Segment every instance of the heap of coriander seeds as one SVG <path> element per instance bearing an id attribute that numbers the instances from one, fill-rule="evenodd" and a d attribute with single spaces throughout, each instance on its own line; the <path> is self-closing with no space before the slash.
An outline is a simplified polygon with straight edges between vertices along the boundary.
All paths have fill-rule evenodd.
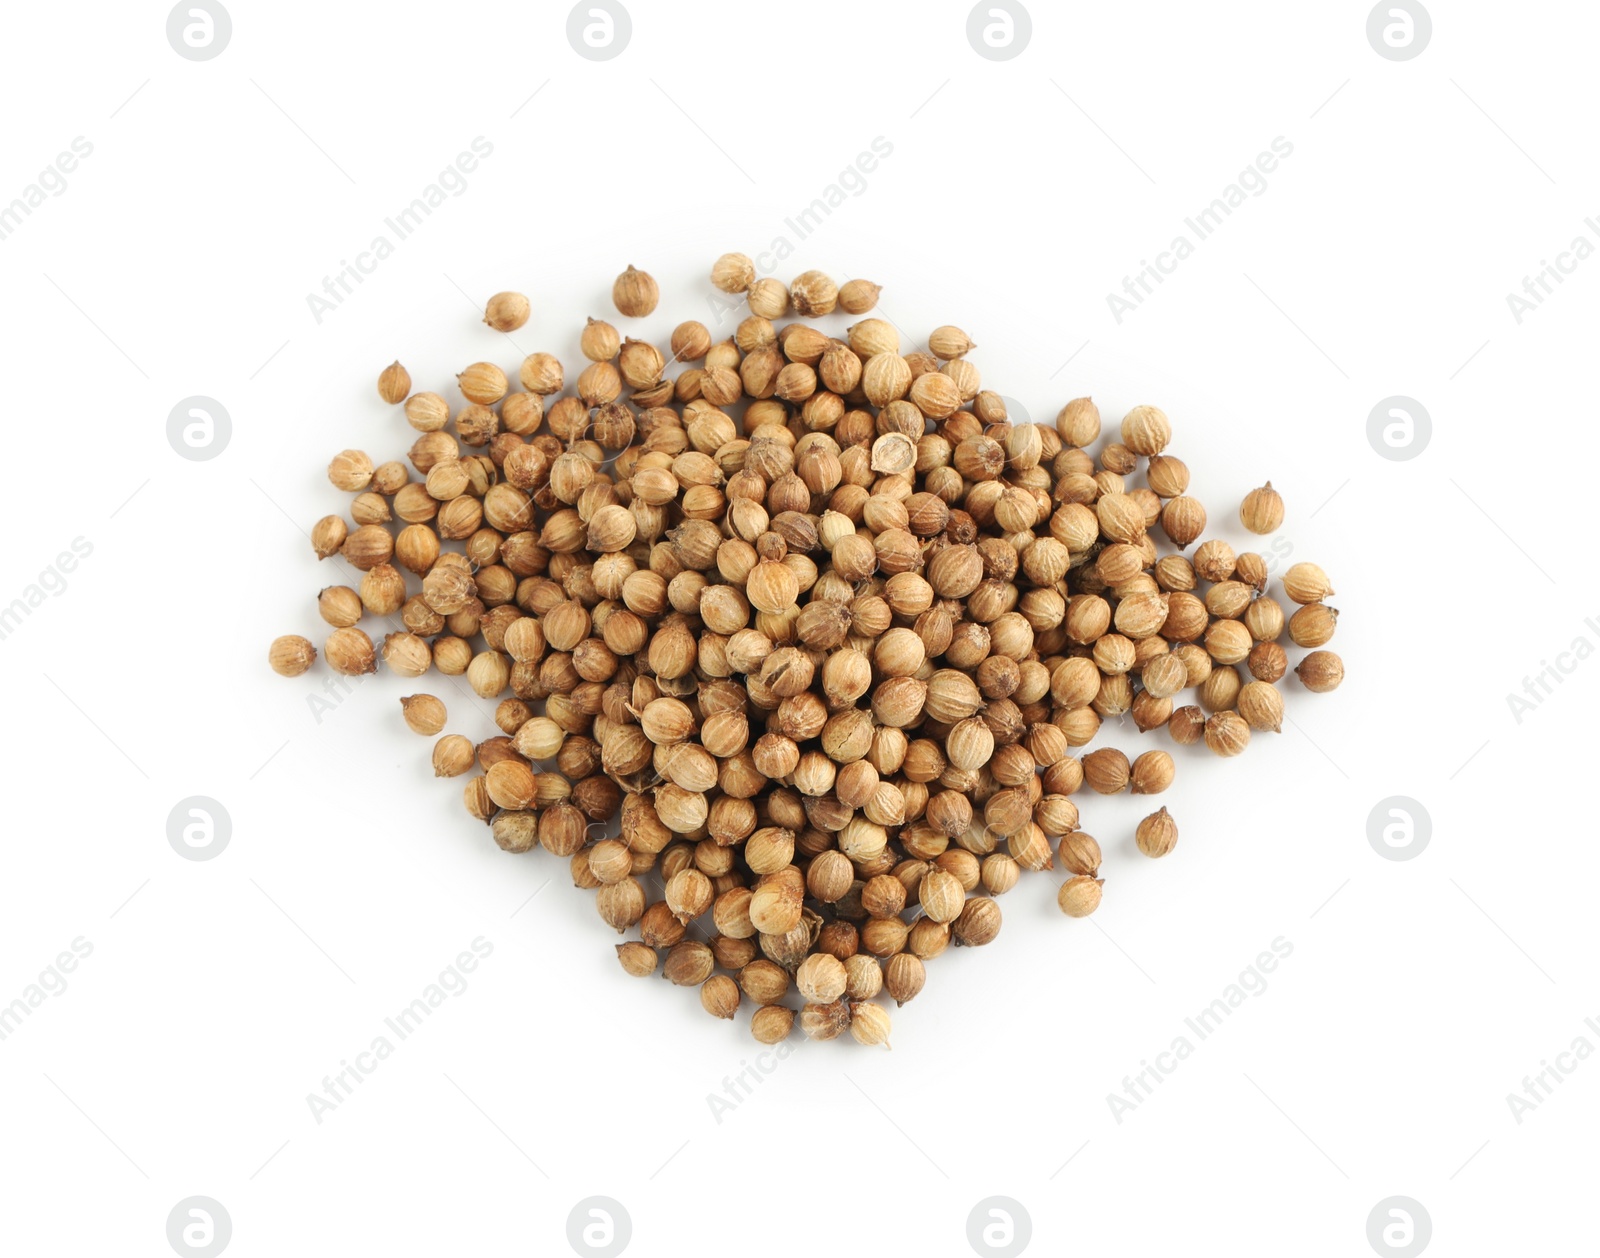
<path id="1" fill-rule="evenodd" d="M 534 352 L 515 373 L 477 361 L 456 376 L 461 404 L 418 390 L 398 361 L 381 371 L 377 390 L 419 433 L 404 459 L 378 463 L 358 449 L 335 454 L 327 475 L 354 500 L 312 527 L 314 553 L 352 575 L 318 595 L 327 665 L 347 676 L 386 670 L 496 702 L 494 737 L 449 732 L 445 701 L 427 692 L 400 699 L 405 725 L 432 739 L 435 774 L 465 778 L 464 805 L 505 851 L 563 857 L 607 924 L 634 937 L 616 948 L 624 972 L 697 988 L 706 1012 L 731 1019 L 748 1000 L 755 1039 L 771 1045 L 792 1034 L 887 1045 L 891 1025 L 880 994 L 903 1006 L 923 990 L 926 965 L 951 946 L 985 946 L 1001 929 L 1000 898 L 1027 872 L 1062 869 L 1057 904 L 1070 918 L 1091 915 L 1102 900 L 1101 844 L 1080 828 L 1079 793 L 1161 795 L 1177 769 L 1169 751 L 1094 746 L 1104 724 L 1233 757 L 1282 723 L 1290 647 L 1308 650 L 1293 669 L 1304 690 L 1330 692 L 1342 682 L 1329 577 L 1313 563 L 1293 564 L 1272 597 L 1266 559 L 1211 538 L 1162 410 L 1137 405 L 1101 447 L 1102 415 L 1087 396 L 1066 403 L 1052 427 L 1010 423 L 1003 398 L 983 388 L 965 331 L 940 325 L 917 350 L 874 310 L 879 286 L 808 271 L 786 287 L 730 253 L 713 265 L 711 283 L 748 307 L 729 341 L 690 319 L 660 347 L 591 317 L 580 331 L 581 369 Z M 619 315 L 640 319 L 657 308 L 657 281 L 630 265 L 612 287 Z M 1173 852 L 1179 828 L 1164 807 L 1142 820 L 1126 845 L 1154 858 Z M 1261 535 L 1281 525 L 1285 503 L 1269 483 L 1242 499 L 1240 524 Z M 314 665 L 316 646 L 293 634 L 271 643 L 271 668 L 295 677 Z M 504 291 L 489 301 L 484 322 L 501 331 L 528 323 L 528 298 Z M 809 323 L 838 311 L 861 317 L 837 337 Z M 386 624 L 380 646 L 361 623 Z"/>

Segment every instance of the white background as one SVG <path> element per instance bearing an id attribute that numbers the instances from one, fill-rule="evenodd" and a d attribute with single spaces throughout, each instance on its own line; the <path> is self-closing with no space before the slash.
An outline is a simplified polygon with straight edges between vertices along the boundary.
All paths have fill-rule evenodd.
<path id="1" fill-rule="evenodd" d="M 1584 1227 L 1600 1066 L 1585 1061 L 1519 1125 L 1505 1100 L 1600 1017 L 1592 943 L 1593 828 L 1578 807 L 1585 711 L 1600 665 L 1584 664 L 1519 724 L 1505 698 L 1579 636 L 1600 642 L 1590 573 L 1593 345 L 1600 262 L 1586 263 L 1519 326 L 1505 299 L 1600 212 L 1589 7 L 1434 3 L 1432 44 L 1414 61 L 1387 61 L 1367 43 L 1363 3 L 1035 7 L 1027 50 L 998 64 L 968 46 L 964 3 L 633 4 L 631 45 L 605 64 L 571 50 L 564 5 L 236 3 L 227 50 L 197 64 L 168 46 L 161 4 L 26 6 L 7 15 L 0 202 L 19 194 L 78 135 L 94 152 L 0 247 L 12 527 L 0 558 L 0 604 L 20 595 L 79 536 L 94 552 L 0 647 L 10 709 L 0 1003 L 13 999 L 80 935 L 94 952 L 0 1047 L 8 1251 L 163 1255 L 172 1205 L 198 1193 L 225 1205 L 235 1253 L 564 1253 L 568 1211 L 591 1194 L 623 1203 L 637 1253 L 966 1252 L 966 1216 L 982 1197 L 1006 1195 L 1029 1213 L 1035 1252 L 1363 1255 L 1372 1206 L 1397 1193 L 1424 1204 L 1438 1254 L 1550 1253 Z M 445 390 L 465 363 L 548 348 L 573 363 L 583 315 L 607 315 L 610 279 L 630 262 L 653 271 L 665 296 L 645 335 L 708 312 L 706 268 L 722 250 L 761 251 L 879 135 L 894 152 L 779 269 L 874 277 L 908 337 L 952 321 L 972 332 L 986 383 L 1047 421 L 1068 398 L 1092 392 L 1111 421 L 1137 402 L 1164 406 L 1212 519 L 1236 543 L 1239 497 L 1269 476 L 1289 503 L 1280 541 L 1333 575 L 1348 682 L 1331 697 L 1285 686 L 1293 723 L 1231 762 L 1185 753 L 1168 803 L 1183 839 L 1161 863 L 1131 850 L 1141 800 L 1081 800 L 1107 852 L 1105 906 L 1088 922 L 1058 914 L 1055 875 L 1030 875 L 1007 897 L 998 941 L 932 962 L 926 992 L 894 1016 L 893 1052 L 801 1043 L 719 1122 L 707 1098 L 757 1058 L 747 1021 L 714 1023 L 689 991 L 622 975 L 606 928 L 554 858 L 501 854 L 401 723 L 396 698 L 420 687 L 380 673 L 317 720 L 308 702 L 328 672 L 285 682 L 264 665 L 274 635 L 322 636 L 314 594 L 347 578 L 317 564 L 300 530 L 345 504 L 321 469 L 344 446 L 398 458 L 414 435 L 372 389 L 379 368 L 400 356 L 420 387 Z M 456 196 L 320 324 L 305 300 L 478 135 L 494 149 Z M 1139 310 L 1117 323 L 1105 299 L 1280 135 L 1294 154 Z M 305 1101 L 479 935 L 494 946 L 469 983 L 319 1125 Z M 1119 1124 L 1106 1101 L 1280 935 L 1294 950 L 1257 994 Z M 233 437 L 213 461 L 180 459 L 164 435 L 172 405 L 198 393 L 228 408 Z M 1421 457 L 1391 462 L 1367 444 L 1367 413 L 1390 394 L 1420 400 L 1434 424 Z M 1431 818 L 1432 843 L 1413 861 L 1383 860 L 1368 843 L 1368 813 L 1389 795 L 1412 797 Z M 167 843 L 168 811 L 193 794 L 225 805 L 233 837 L 213 861 L 182 860 Z M 503 287 L 528 292 L 536 313 L 512 343 L 478 323 L 482 298 Z M 485 736 L 490 706 L 435 678 L 459 731 Z"/>

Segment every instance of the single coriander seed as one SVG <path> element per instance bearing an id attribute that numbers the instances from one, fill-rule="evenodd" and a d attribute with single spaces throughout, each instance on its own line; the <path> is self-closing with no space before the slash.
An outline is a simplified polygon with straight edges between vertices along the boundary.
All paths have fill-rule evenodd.
<path id="1" fill-rule="evenodd" d="M 317 655 L 316 648 L 309 640 L 298 635 L 284 635 L 274 640 L 269 650 L 269 663 L 273 670 L 281 676 L 294 677 L 305 673 L 312 665 Z"/>
<path id="2" fill-rule="evenodd" d="M 1164 807 L 1141 820 L 1136 829 L 1135 839 L 1140 852 L 1149 857 L 1158 858 L 1171 853 L 1177 841 L 1178 831 L 1166 808 Z"/>
<path id="3" fill-rule="evenodd" d="M 1316 650 L 1307 654 L 1294 671 L 1305 688 L 1315 693 L 1325 693 L 1337 689 L 1344 677 L 1344 668 L 1341 657 L 1332 651 Z"/>
<path id="4" fill-rule="evenodd" d="M 1062 912 L 1070 917 L 1080 918 L 1089 916 L 1098 908 L 1102 897 L 1103 880 L 1086 875 L 1077 875 L 1063 883 L 1058 893 L 1058 905 Z"/>
<path id="5" fill-rule="evenodd" d="M 511 290 L 492 295 L 486 304 L 483 322 L 496 331 L 507 332 L 518 330 L 526 324 L 530 316 L 530 303 L 525 295 Z"/>
<path id="6" fill-rule="evenodd" d="M 444 727 L 448 717 L 444 703 L 436 697 L 428 694 L 417 694 L 400 699 L 405 723 L 413 732 L 427 736 L 437 735 Z"/>
<path id="7" fill-rule="evenodd" d="M 724 293 L 733 294 L 744 292 L 755 281 L 756 273 L 754 262 L 746 255 L 734 252 L 724 254 L 716 260 L 711 271 L 711 279 L 714 286 Z"/>
<path id="8" fill-rule="evenodd" d="M 1268 481 L 1265 485 L 1246 494 L 1240 508 L 1240 521 L 1247 530 L 1258 535 L 1269 535 L 1280 527 L 1284 518 L 1284 502 Z"/>
<path id="9" fill-rule="evenodd" d="M 405 401 L 411 390 L 411 378 L 405 367 L 397 360 L 381 371 L 377 384 L 379 396 L 385 403 L 398 404 Z"/>
<path id="10" fill-rule="evenodd" d="M 659 301 L 659 287 L 652 276 L 630 265 L 617 279 L 613 286 L 613 301 L 618 311 L 628 317 L 646 317 L 654 311 Z"/>

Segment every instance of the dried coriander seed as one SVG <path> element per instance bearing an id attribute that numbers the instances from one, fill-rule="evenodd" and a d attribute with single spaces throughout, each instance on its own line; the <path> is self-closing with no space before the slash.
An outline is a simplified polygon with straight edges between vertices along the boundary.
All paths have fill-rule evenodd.
<path id="1" fill-rule="evenodd" d="M 375 649 L 369 636 L 359 628 L 347 627 L 334 630 L 325 641 L 323 654 L 329 665 L 335 672 L 348 676 L 359 676 L 375 672 L 377 667 Z"/>
<path id="2" fill-rule="evenodd" d="M 1105 720 L 1239 755 L 1252 730 L 1280 727 L 1288 643 L 1319 648 L 1334 632 L 1328 579 L 1316 565 L 1295 564 L 1283 578 L 1293 616 L 1268 595 L 1268 562 L 1212 537 L 1162 410 L 1135 406 L 1108 443 L 1092 399 L 1069 401 L 1050 428 L 1017 422 L 1005 399 L 983 382 L 969 335 L 950 324 L 911 344 L 886 319 L 862 318 L 837 340 L 804 321 L 836 310 L 866 315 L 879 286 L 807 270 L 787 286 L 731 253 L 712 267 L 716 287 L 748 296 L 749 314 L 721 344 L 695 319 L 680 323 L 662 350 L 594 319 L 581 332 L 586 368 L 570 387 L 556 355 L 536 352 L 519 364 L 517 393 L 496 363 L 473 363 L 457 378 L 466 403 L 455 415 L 439 393 L 417 392 L 397 362 L 379 386 L 419 433 L 405 462 L 342 451 L 328 474 L 353 500 L 312 528 L 318 557 L 340 556 L 364 575 L 319 597 L 330 667 L 354 673 L 377 667 L 362 615 L 401 619 L 381 647 L 386 672 L 459 676 L 493 706 L 495 728 L 480 744 L 452 734 L 434 745 L 435 773 L 463 777 L 463 805 L 508 853 L 540 847 L 562 860 L 608 926 L 640 937 L 617 948 L 624 971 L 696 987 L 708 1013 L 731 1018 L 749 995 L 756 1040 L 778 1043 L 797 1016 L 778 1002 L 797 985 L 807 1036 L 887 1043 L 889 1017 L 871 1001 L 882 990 L 902 1004 L 922 991 L 927 961 L 996 938 L 1000 896 L 1059 857 L 1070 877 L 1057 894 L 1067 915 L 1088 915 L 1101 899 L 1100 845 L 1080 828 L 1076 791 L 1156 793 L 1171 785 L 1172 756 L 1095 746 Z M 616 308 L 630 318 L 654 312 L 660 290 L 632 266 L 613 285 Z M 1240 521 L 1268 532 L 1282 522 L 1282 501 L 1269 484 L 1245 496 Z M 1295 671 L 1309 690 L 1335 689 L 1344 674 L 1338 655 L 1314 649 Z M 424 693 L 401 700 L 407 726 L 433 737 L 445 727 L 444 704 Z M 507 291 L 485 304 L 484 323 L 508 331 L 527 323 L 527 298 Z M 1177 831 L 1163 809 L 1139 823 L 1135 842 L 1148 855 L 1169 852 Z M 306 640 L 280 639 L 269 662 L 293 675 L 313 665 Z M 709 911 L 716 932 L 705 945 L 685 933 Z M 645 877 L 660 877 L 663 899 L 648 903 Z"/>
<path id="3" fill-rule="evenodd" d="M 638 941 L 632 941 L 616 946 L 616 952 L 620 963 L 625 972 L 634 977 L 647 977 L 655 972 L 659 959 L 656 950 Z"/>
<path id="4" fill-rule="evenodd" d="M 1225 710 L 1216 713 L 1205 722 L 1204 739 L 1207 747 L 1219 756 L 1230 757 L 1240 754 L 1248 745 L 1251 727 L 1237 711 Z"/>
<path id="5" fill-rule="evenodd" d="M 1280 691 L 1269 683 L 1254 679 L 1243 686 L 1237 701 L 1239 713 L 1253 730 L 1280 732 L 1283 718 L 1283 699 Z"/>
<path id="6" fill-rule="evenodd" d="M 864 314 L 876 307 L 882 287 L 864 279 L 851 279 L 838 289 L 838 307 L 845 312 L 854 315 Z"/>
<path id="7" fill-rule="evenodd" d="M 1295 669 L 1295 673 L 1306 689 L 1323 694 L 1337 688 L 1344 678 L 1344 668 L 1341 658 L 1332 651 L 1317 650 L 1309 653 Z"/>
<path id="8" fill-rule="evenodd" d="M 444 703 L 431 695 L 406 695 L 400 702 L 400 710 L 411 733 L 430 736 L 435 735 L 445 727 L 446 714 Z"/>
<path id="9" fill-rule="evenodd" d="M 465 773 L 471 769 L 476 760 L 476 751 L 471 741 L 462 735 L 452 734 L 440 739 L 433 749 L 432 761 L 436 777 L 455 777 Z"/>
<path id="10" fill-rule="evenodd" d="M 411 377 L 402 364 L 397 360 L 381 371 L 377 384 L 379 396 L 385 403 L 398 404 L 406 400 L 411 388 Z"/>
<path id="11" fill-rule="evenodd" d="M 744 292 L 756 279 L 756 270 L 753 261 L 743 253 L 726 253 L 717 259 L 711 270 L 711 279 L 714 286 L 723 292 L 733 294 Z"/>
<path id="12" fill-rule="evenodd" d="M 618 276 L 613 286 L 613 301 L 618 311 L 628 317 L 645 317 L 654 312 L 659 300 L 659 287 L 652 276 L 629 265 L 623 273 Z"/>
<path id="13" fill-rule="evenodd" d="M 1291 566 L 1284 574 L 1283 585 L 1285 592 L 1293 602 L 1304 605 L 1318 603 L 1335 592 L 1325 572 L 1315 563 L 1301 562 Z"/>
<path id="14" fill-rule="evenodd" d="M 1178 836 L 1177 828 L 1165 807 L 1149 815 L 1138 824 L 1135 834 L 1136 844 L 1141 853 L 1152 858 L 1158 858 L 1169 854 L 1175 846 Z"/>
<path id="15" fill-rule="evenodd" d="M 317 655 L 316 648 L 309 640 L 297 635 L 284 635 L 274 640 L 269 650 L 269 663 L 273 670 L 281 676 L 292 677 L 305 673 L 313 664 Z"/>
<path id="16" fill-rule="evenodd" d="M 518 330 L 526 324 L 530 316 L 531 307 L 527 297 L 519 292 L 505 291 L 492 295 L 486 304 L 483 322 L 496 331 L 507 332 Z"/>
<path id="17" fill-rule="evenodd" d="M 1242 502 L 1240 509 L 1240 521 L 1247 530 L 1258 535 L 1266 535 L 1275 532 L 1282 524 L 1284 517 L 1284 506 L 1282 498 L 1273 488 L 1269 480 L 1263 487 L 1248 492 Z"/>
<path id="18" fill-rule="evenodd" d="M 1086 875 L 1077 875 L 1062 884 L 1057 896 L 1059 909 L 1068 916 L 1078 918 L 1089 916 L 1098 908 L 1102 897 L 1103 880 Z"/>
<path id="19" fill-rule="evenodd" d="M 1175 766 L 1171 756 L 1163 750 L 1153 750 L 1142 753 L 1133 763 L 1130 775 L 1130 789 L 1133 794 L 1154 794 L 1163 792 L 1171 785 L 1175 775 Z"/>
<path id="20" fill-rule="evenodd" d="M 702 984 L 700 990 L 700 1000 L 705 1011 L 715 1017 L 732 1020 L 738 1008 L 741 1000 L 740 989 L 735 981 L 727 975 L 714 975 Z"/>

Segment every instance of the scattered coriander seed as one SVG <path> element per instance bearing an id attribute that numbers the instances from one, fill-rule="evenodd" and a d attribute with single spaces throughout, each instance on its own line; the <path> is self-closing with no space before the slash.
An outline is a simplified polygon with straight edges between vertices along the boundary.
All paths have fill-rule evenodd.
<path id="1" fill-rule="evenodd" d="M 762 318 L 771 319 L 779 318 L 787 311 L 789 303 L 789 294 L 787 288 L 780 282 L 770 277 L 752 281 L 748 287 L 748 304 L 752 314 Z"/>
<path id="2" fill-rule="evenodd" d="M 1059 853 L 1063 866 L 1072 874 L 1093 876 L 1097 874 L 1102 861 L 1102 852 L 1098 842 L 1092 835 L 1079 831 L 1062 836 Z"/>
<path id="3" fill-rule="evenodd" d="M 1299 608 L 1289 619 L 1287 628 L 1290 639 L 1297 646 L 1312 648 L 1324 646 L 1334 635 L 1338 611 L 1321 603 L 1309 603 Z"/>
<path id="4" fill-rule="evenodd" d="M 405 402 L 404 410 L 408 421 L 414 429 L 424 433 L 438 432 L 446 426 L 450 419 L 450 408 L 445 399 L 436 393 L 424 392 L 411 395 Z"/>
<path id="5" fill-rule="evenodd" d="M 580 337 L 580 348 L 585 358 L 594 363 L 604 363 L 618 357 L 622 342 L 621 335 L 613 325 L 605 321 L 589 318 Z"/>
<path id="6" fill-rule="evenodd" d="M 406 400 L 411 388 L 411 378 L 405 367 L 397 360 L 381 371 L 377 384 L 379 396 L 385 403 L 398 404 Z"/>
<path id="7" fill-rule="evenodd" d="M 1237 711 L 1225 710 L 1216 713 L 1205 722 L 1204 739 L 1207 747 L 1220 757 L 1231 757 L 1240 754 L 1248 745 L 1251 727 Z"/>
<path id="8" fill-rule="evenodd" d="M 446 708 L 442 701 L 431 695 L 419 694 L 401 698 L 404 721 L 413 732 L 427 736 L 433 736 L 443 729 L 447 718 Z"/>
<path id="9" fill-rule="evenodd" d="M 846 313 L 854 315 L 863 315 L 876 307 L 881 291 L 881 286 L 863 279 L 853 279 L 840 286 L 838 293 L 838 307 Z"/>
<path id="10" fill-rule="evenodd" d="M 1137 455 L 1152 456 L 1160 455 L 1172 438 L 1172 426 L 1164 412 L 1153 406 L 1137 406 L 1128 412 L 1121 424 L 1122 443 Z"/>
<path id="11" fill-rule="evenodd" d="M 1323 650 L 1310 651 L 1295 669 L 1295 673 L 1305 688 L 1316 693 L 1325 693 L 1337 689 L 1344 677 L 1344 668 L 1341 658 L 1334 652 Z"/>
<path id="12" fill-rule="evenodd" d="M 1136 844 L 1141 853 L 1149 857 L 1158 858 L 1171 853 L 1177 841 L 1179 831 L 1164 807 L 1141 820 L 1136 829 L 1135 836 Z"/>
<path id="13" fill-rule="evenodd" d="M 700 987 L 700 1000 L 705 1011 L 715 1017 L 732 1020 L 741 1002 L 741 991 L 734 979 L 724 974 L 711 976 Z"/>
<path id="14" fill-rule="evenodd" d="M 1313 563 L 1302 562 L 1292 565 L 1285 573 L 1282 580 L 1284 591 L 1293 602 L 1304 605 L 1319 603 L 1335 592 L 1322 568 Z"/>
<path id="15" fill-rule="evenodd" d="M 359 628 L 347 627 L 334 630 L 327 639 L 324 646 L 324 655 L 329 665 L 335 672 L 348 676 L 359 676 L 377 671 L 376 654 L 371 638 Z"/>
<path id="16" fill-rule="evenodd" d="M 946 360 L 961 359 L 976 345 L 960 327 L 945 325 L 934 329 L 928 338 L 929 349 L 936 357 Z"/>
<path id="17" fill-rule="evenodd" d="M 756 270 L 753 261 L 743 253 L 726 253 L 717 259 L 711 270 L 711 279 L 714 286 L 724 293 L 735 294 L 746 291 L 755 280 Z"/>
<path id="18" fill-rule="evenodd" d="M 833 280 L 820 271 L 808 270 L 792 281 L 789 287 L 789 296 L 797 314 L 806 318 L 819 317 L 831 314 L 837 305 L 839 290 Z"/>
<path id="19" fill-rule="evenodd" d="M 1077 875 L 1064 882 L 1058 892 L 1058 906 L 1066 916 L 1078 918 L 1089 916 L 1097 909 L 1101 901 L 1104 880 L 1086 875 Z"/>
<path id="20" fill-rule="evenodd" d="M 884 988 L 896 1002 L 897 1006 L 903 1006 L 911 1001 L 922 991 L 926 981 L 926 969 L 921 959 L 909 953 L 899 952 L 890 956 L 884 966 Z"/>
<path id="21" fill-rule="evenodd" d="M 965 889 L 956 876 L 942 869 L 936 869 L 926 874 L 921 880 L 918 888 L 919 902 L 928 919 L 938 923 L 953 922 L 962 910 L 965 899 Z"/>
<path id="22" fill-rule="evenodd" d="M 509 387 L 505 372 L 495 365 L 484 361 L 470 365 L 457 375 L 457 384 L 462 394 L 471 402 L 486 406 L 500 401 L 505 395 Z"/>
<path id="23" fill-rule="evenodd" d="M 616 946 L 616 952 L 620 963 L 625 972 L 634 977 L 647 977 L 655 972 L 659 959 L 656 950 L 639 941 L 631 941 Z"/>
<path id="24" fill-rule="evenodd" d="M 1117 794 L 1128 787 L 1131 774 L 1130 764 L 1125 754 L 1114 748 L 1100 748 L 1083 757 L 1084 780 L 1090 789 L 1102 794 Z"/>
<path id="25" fill-rule="evenodd" d="M 485 308 L 484 323 L 496 331 L 509 332 L 521 329 L 529 320 L 531 307 L 528 298 L 519 292 L 506 291 L 497 293 L 490 297 Z"/>
<path id="26" fill-rule="evenodd" d="M 357 492 L 365 489 L 371 481 L 374 471 L 373 461 L 365 452 L 357 450 L 345 450 L 334 457 L 328 468 L 328 478 L 336 488 L 350 492 Z"/>
<path id="27" fill-rule="evenodd" d="M 1276 531 L 1283 524 L 1284 514 L 1283 498 L 1273 489 L 1269 480 L 1265 485 L 1246 494 L 1241 504 L 1240 521 L 1248 531 L 1260 535 L 1267 535 Z"/>
<path id="28" fill-rule="evenodd" d="M 716 963 L 714 954 L 709 946 L 696 940 L 683 939 L 669 949 L 663 967 L 663 974 L 671 982 L 679 986 L 698 986 L 711 976 Z"/>
<path id="29" fill-rule="evenodd" d="M 836 1038 L 847 1030 L 850 1022 L 850 1013 L 847 1001 L 840 999 L 830 1003 L 812 1003 L 805 1005 L 800 1014 L 801 1031 L 810 1039 L 824 1041 Z"/>
<path id="30" fill-rule="evenodd" d="M 836 958 L 824 953 L 816 953 L 807 958 L 795 972 L 795 987 L 802 997 L 813 1004 L 827 1005 L 844 995 L 848 979 L 844 965 Z"/>
<path id="31" fill-rule="evenodd" d="M 960 913 L 951 925 L 951 933 L 957 946 L 982 946 L 991 942 L 998 936 L 1002 922 L 1001 910 L 993 899 L 986 897 L 976 897 L 966 901 Z"/>
<path id="32" fill-rule="evenodd" d="M 891 1030 L 891 1021 L 888 1012 L 880 1005 L 867 1001 L 856 1001 L 849 1004 L 851 1036 L 860 1044 L 870 1047 L 881 1045 L 890 1049 L 889 1037 Z"/>
<path id="33" fill-rule="evenodd" d="M 275 673 L 287 677 L 294 677 L 305 673 L 314 663 L 317 653 L 313 644 L 306 638 L 296 635 L 283 635 L 274 640 L 269 650 L 269 663 Z"/>
<path id="34" fill-rule="evenodd" d="M 1259 680 L 1254 680 L 1243 685 L 1237 701 L 1237 710 L 1253 730 L 1280 732 L 1283 715 L 1283 701 L 1281 692 L 1272 684 Z"/>
<path id="35" fill-rule="evenodd" d="M 476 760 L 476 752 L 472 742 L 463 735 L 454 734 L 445 736 L 436 743 L 432 755 L 432 761 L 436 777 L 457 777 L 471 769 Z"/>
<path id="36" fill-rule="evenodd" d="M 1287 670 L 1287 656 L 1282 646 L 1274 641 L 1259 641 L 1251 650 L 1246 662 L 1251 675 L 1257 680 L 1269 683 L 1277 682 Z"/>
<path id="37" fill-rule="evenodd" d="M 1175 765 L 1169 753 L 1158 749 L 1144 752 L 1133 762 L 1130 777 L 1130 789 L 1133 794 L 1156 794 L 1165 791 L 1173 782 L 1175 775 Z"/>
<path id="38" fill-rule="evenodd" d="M 773 1004 L 764 1006 L 756 1011 L 751 1020 L 751 1031 L 758 1042 L 768 1045 L 780 1043 L 790 1035 L 795 1019 L 794 1011 L 782 1005 Z"/>
<path id="39" fill-rule="evenodd" d="M 342 517 L 333 515 L 322 517 L 312 528 L 311 537 L 314 551 L 319 559 L 326 559 L 339 552 L 348 537 L 349 531 L 348 526 Z"/>
<path id="40" fill-rule="evenodd" d="M 645 317 L 654 312 L 659 300 L 659 287 L 652 276 L 629 265 L 627 269 L 617 278 L 613 286 L 613 301 L 618 311 L 628 317 Z"/>
<path id="41" fill-rule="evenodd" d="M 843 960 L 847 975 L 846 996 L 853 1001 L 869 1000 L 879 994 L 883 987 L 883 968 L 875 957 L 858 951 Z"/>

